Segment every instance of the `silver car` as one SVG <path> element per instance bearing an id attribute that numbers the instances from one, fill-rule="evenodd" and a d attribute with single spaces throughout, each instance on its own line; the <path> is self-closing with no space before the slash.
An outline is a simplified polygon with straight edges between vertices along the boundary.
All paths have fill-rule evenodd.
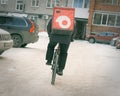
<path id="1" fill-rule="evenodd" d="M 120 42 L 120 36 L 118 37 L 113 38 L 110 42 L 110 45 L 115 46 L 116 46 L 116 44 L 119 40 Z"/>
<path id="2" fill-rule="evenodd" d="M 11 48 L 12 48 L 13 44 L 13 40 L 11 39 L 11 35 L 6 31 L 2 29 L 0 29 L 0 55 L 5 51 Z"/>

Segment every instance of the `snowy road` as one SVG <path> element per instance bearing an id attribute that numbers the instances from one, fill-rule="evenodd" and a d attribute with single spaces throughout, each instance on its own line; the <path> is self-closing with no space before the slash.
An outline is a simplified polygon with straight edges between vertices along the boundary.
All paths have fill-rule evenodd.
<path id="1" fill-rule="evenodd" d="M 67 65 L 64 71 L 64 75 L 62 77 L 58 76 L 57 75 L 55 87 L 50 84 L 51 80 L 51 70 L 49 66 L 45 65 L 45 59 L 46 50 L 48 42 L 48 37 L 44 34 L 46 33 L 40 33 L 40 38 L 38 42 L 33 44 L 29 44 L 26 48 L 12 48 L 9 50 L 3 53 L 0 57 L 0 96 L 120 96 L 120 75 L 119 77 L 120 71 L 120 50 L 115 49 L 115 47 L 109 45 L 101 44 L 91 44 L 86 41 L 75 40 L 75 41 L 71 43 L 68 54 Z"/>

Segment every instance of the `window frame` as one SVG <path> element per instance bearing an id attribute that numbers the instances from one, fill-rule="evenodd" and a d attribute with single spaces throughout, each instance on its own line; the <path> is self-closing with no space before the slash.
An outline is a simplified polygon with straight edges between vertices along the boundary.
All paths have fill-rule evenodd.
<path id="1" fill-rule="evenodd" d="M 117 26 L 117 16 L 120 16 L 119 13 L 109 13 L 105 12 L 107 13 L 103 12 L 94 12 L 92 21 L 92 25 L 101 26 L 115 27 L 116 27 L 120 28 L 120 25 Z M 101 18 L 100 21 L 101 23 L 100 24 L 94 23 L 95 21 L 95 14 L 101 14 Z M 109 16 L 115 16 L 115 18 L 114 25 L 110 25 L 108 24 L 109 18 Z M 103 25 L 103 16 L 106 15 L 107 16 L 106 21 L 105 25 L 104 23 Z"/>
<path id="2" fill-rule="evenodd" d="M 46 5 L 47 8 L 52 8 L 52 1 L 54 0 L 47 0 Z M 48 4 L 49 3 L 51 4 Z"/>
<path id="3" fill-rule="evenodd" d="M 120 15 L 119 15 L 115 18 L 117 19 L 115 20 L 120 22 L 120 20 L 117 20 L 119 16 L 120 19 Z M 120 26 L 120 25 L 120 24 L 120 23 L 118 23 L 116 21 L 116 27 L 117 26 L 119 26 Z M 117 24 L 119 24 L 119 25 L 118 25 Z"/>
<path id="4" fill-rule="evenodd" d="M 39 7 L 39 2 L 41 1 L 37 0 L 31 0 L 31 7 Z M 33 1 L 35 1 L 34 3 L 33 5 Z"/>
<path id="5" fill-rule="evenodd" d="M 59 1 L 59 3 L 57 3 L 57 0 L 48 0 L 46 1 L 46 8 L 53 8 L 54 6 L 60 6 L 60 0 L 58 0 Z M 49 7 L 48 5 L 50 5 Z M 50 3 L 50 4 L 47 4 Z M 59 4 L 57 5 L 57 4 Z"/>
<path id="6" fill-rule="evenodd" d="M 7 4 L 7 0 L 1 0 L 1 4 Z"/>
<path id="7" fill-rule="evenodd" d="M 88 8 L 89 8 L 90 4 L 90 0 L 85 1 L 87 0 L 84 0 L 84 8 Z M 87 6 L 88 7 L 85 7 L 85 5 L 87 1 L 88 1 Z"/>
<path id="8" fill-rule="evenodd" d="M 112 14 L 109 14 L 108 16 L 108 20 L 107 25 L 110 26 L 115 26 L 116 19 L 116 15 Z M 114 21 L 114 25 L 112 25 L 113 21 L 110 25 L 111 17 L 114 16 L 115 16 Z"/>
<path id="9" fill-rule="evenodd" d="M 104 3 L 110 5 L 118 5 L 118 0 L 116 0 L 116 4 L 114 4 L 114 0 L 111 0 L 111 2 L 108 2 L 105 0 Z"/>
<path id="10" fill-rule="evenodd" d="M 81 2 L 80 0 L 74 0 L 74 3 L 73 4 L 74 8 L 89 8 L 89 4 L 90 6 L 90 0 L 88 0 L 86 1 L 87 0 L 82 0 L 82 3 L 83 4 L 78 3 Z M 85 7 L 85 5 L 87 1 L 89 1 L 88 4 L 87 2 L 88 7 Z M 77 5 L 78 6 L 75 5 L 76 3 Z"/>
<path id="11" fill-rule="evenodd" d="M 16 0 L 16 8 L 14 8 L 18 11 L 23 11 L 24 9 L 24 5 L 23 0 Z M 22 3 L 19 2 L 18 4 L 18 1 L 21 1 Z"/>

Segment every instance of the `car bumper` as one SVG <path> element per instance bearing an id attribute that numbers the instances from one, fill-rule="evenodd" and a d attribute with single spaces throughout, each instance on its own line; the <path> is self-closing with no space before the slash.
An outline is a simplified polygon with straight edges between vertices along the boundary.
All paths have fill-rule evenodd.
<path id="1" fill-rule="evenodd" d="M 27 32 L 23 32 L 25 33 L 22 35 L 23 40 L 23 44 L 25 44 L 34 43 L 38 41 L 39 37 L 38 32 L 31 33 Z"/>
<path id="2" fill-rule="evenodd" d="M 13 44 L 13 40 L 8 40 L 10 41 L 0 41 L 0 50 L 8 50 L 6 49 L 12 48 Z"/>

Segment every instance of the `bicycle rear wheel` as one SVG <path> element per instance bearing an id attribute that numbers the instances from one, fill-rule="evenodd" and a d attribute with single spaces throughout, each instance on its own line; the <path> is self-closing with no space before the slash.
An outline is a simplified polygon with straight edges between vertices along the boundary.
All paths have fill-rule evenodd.
<path id="1" fill-rule="evenodd" d="M 55 83 L 56 76 L 56 72 L 58 68 L 58 58 L 59 54 L 58 56 L 57 52 L 54 53 L 52 68 L 52 75 L 51 84 L 54 85 Z"/>

